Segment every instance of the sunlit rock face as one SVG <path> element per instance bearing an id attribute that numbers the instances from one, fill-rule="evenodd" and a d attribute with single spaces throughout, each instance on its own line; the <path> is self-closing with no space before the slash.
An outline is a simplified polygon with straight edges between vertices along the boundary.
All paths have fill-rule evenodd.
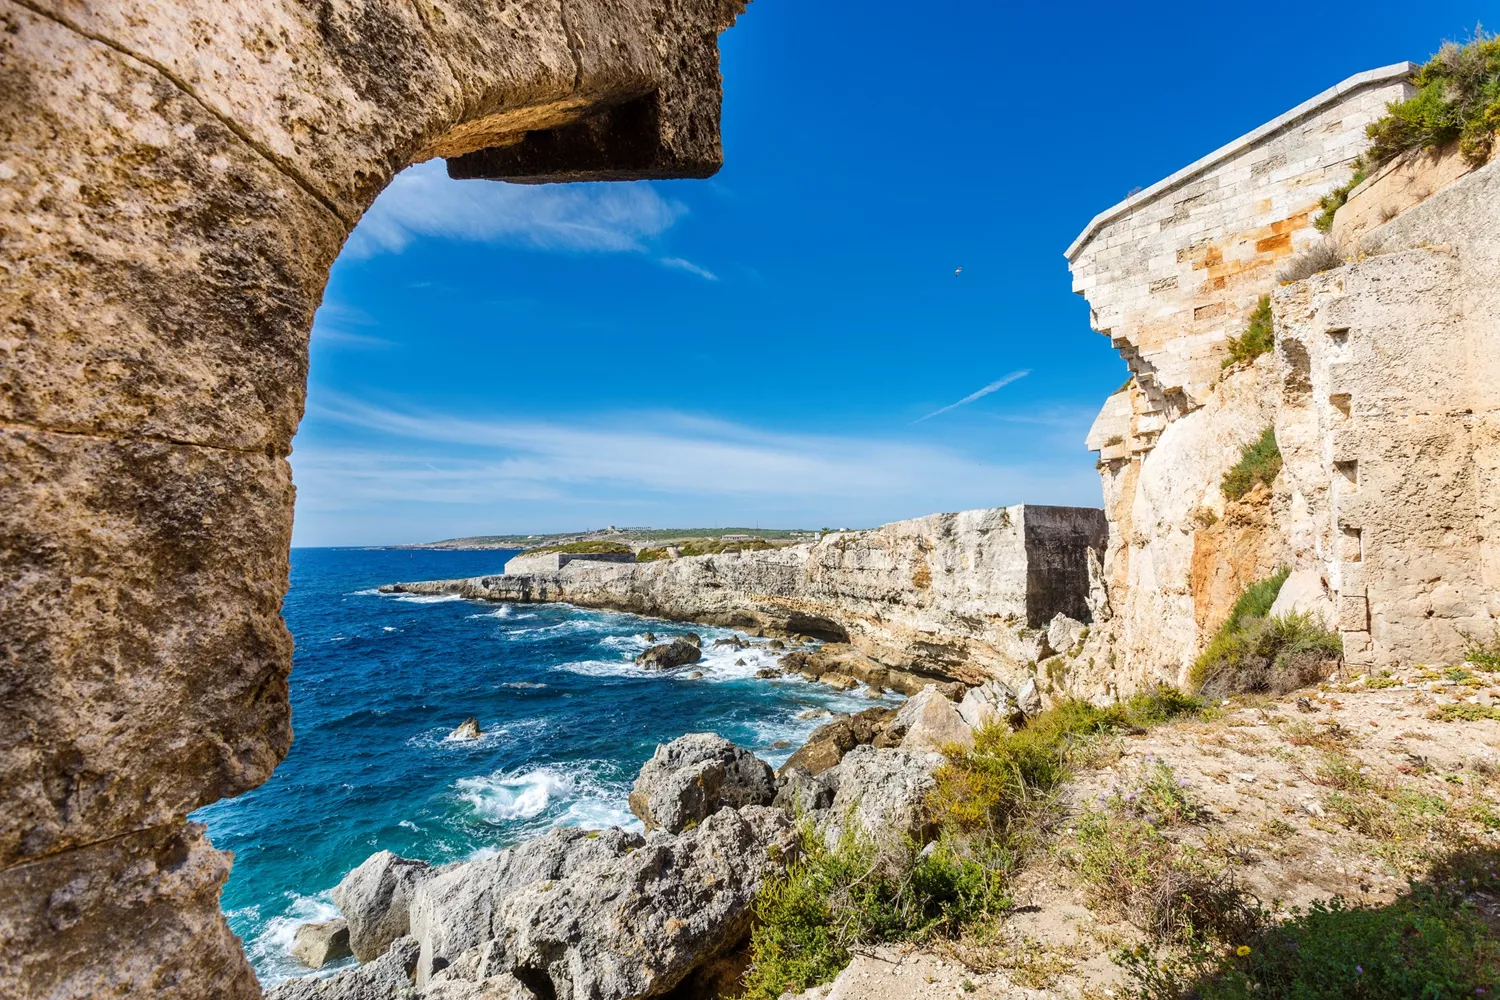
<path id="1" fill-rule="evenodd" d="M 1108 592 L 1082 658 L 1109 664 L 1086 684 L 1102 695 L 1159 680 L 1185 683 L 1194 660 L 1245 586 L 1285 565 L 1294 571 L 1305 598 L 1343 638 L 1346 659 L 1355 670 L 1403 663 L 1451 661 L 1462 655 L 1464 632 L 1488 634 L 1500 617 L 1496 428 L 1500 192 L 1494 163 L 1476 169 L 1454 150 L 1408 154 L 1374 171 L 1333 219 L 1334 267 L 1312 275 L 1281 277 L 1286 263 L 1324 239 L 1312 226 L 1319 196 L 1347 181 L 1367 123 L 1410 92 L 1408 63 L 1355 76 L 1100 215 L 1068 251 L 1076 290 L 1089 300 L 1095 327 L 1109 336 L 1133 372 L 1129 384 L 1107 400 L 1086 441 L 1097 452 L 1111 537 L 1101 573 Z M 1274 482 L 1229 501 L 1220 488 L 1224 475 L 1267 428 L 1273 428 L 1284 465 Z M 1226 365 L 1228 337 L 1239 335 L 1261 296 L 1271 297 L 1275 347 L 1253 360 Z"/>
<path id="2" fill-rule="evenodd" d="M 706 176 L 720 165 L 717 37 L 743 6 L 733 0 L 685 4 L 649 0 L 518 2 L 368 0 L 363 3 L 41 0 L 0 9 L 0 233 L 0 640 L 0 790 L 0 980 L 14 996 L 252 997 L 260 992 L 217 907 L 228 864 L 183 818 L 189 810 L 262 783 L 289 747 L 290 639 L 278 613 L 287 582 L 293 492 L 286 457 L 304 405 L 308 334 L 330 265 L 360 215 L 400 168 L 444 156 L 457 176 L 528 180 Z"/>
<path id="3" fill-rule="evenodd" d="M 743 628 L 767 628 L 855 646 L 862 654 L 887 667 L 976 684 L 998 677 L 1020 685 L 1047 651 L 1046 627 L 1058 613 L 1085 620 L 1090 617 L 1091 555 L 1096 562 L 1106 542 L 1106 519 L 1100 509 L 1019 505 L 930 515 L 866 530 L 830 533 L 816 541 L 778 548 L 625 564 L 579 560 L 556 571 L 401 584 L 398 589 L 416 593 L 458 593 L 481 600 L 556 601 Z"/>

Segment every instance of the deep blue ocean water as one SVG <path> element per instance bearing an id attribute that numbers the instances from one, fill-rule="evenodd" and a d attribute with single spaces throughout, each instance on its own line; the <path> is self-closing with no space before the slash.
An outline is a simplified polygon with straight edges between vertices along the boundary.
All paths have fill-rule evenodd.
<path id="1" fill-rule="evenodd" d="M 775 663 L 769 650 L 711 649 L 712 641 L 733 631 L 559 605 L 505 605 L 427 596 L 377 594 L 380 583 L 498 573 L 512 552 L 297 549 L 291 554 L 291 585 L 283 610 L 296 642 L 291 688 L 295 737 L 287 758 L 262 787 L 195 812 L 217 847 L 235 852 L 234 870 L 222 896 L 223 907 L 264 982 L 305 973 L 287 953 L 297 924 L 336 916 L 327 892 L 352 868 L 381 848 L 438 863 L 482 855 L 559 825 L 640 827 L 625 804 L 633 777 L 658 744 L 695 731 L 715 731 L 779 765 L 819 722 L 815 710 L 853 711 L 873 704 L 860 690 L 845 695 L 798 679 L 755 679 L 755 669 Z M 703 679 L 639 670 L 632 664 L 648 630 L 662 636 L 692 630 L 704 637 Z M 452 729 L 472 714 L 486 734 L 474 743 L 446 739 Z"/>

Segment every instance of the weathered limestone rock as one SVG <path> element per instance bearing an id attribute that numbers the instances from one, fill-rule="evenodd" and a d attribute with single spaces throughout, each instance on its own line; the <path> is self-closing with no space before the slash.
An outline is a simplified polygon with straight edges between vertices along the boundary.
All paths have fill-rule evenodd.
<path id="1" fill-rule="evenodd" d="M 390 948 L 374 962 L 343 970 L 328 978 L 294 978 L 277 984 L 266 991 L 266 1000 L 396 1000 L 411 995 L 412 973 L 418 954 L 417 943 L 409 937 L 403 937 L 392 943 Z"/>
<path id="2" fill-rule="evenodd" d="M 1029 677 L 1022 684 L 1016 693 L 1017 705 L 1027 717 L 1034 717 L 1040 714 L 1044 709 L 1044 703 L 1035 677 Z"/>
<path id="3" fill-rule="evenodd" d="M 949 744 L 973 747 L 973 730 L 960 714 L 958 707 L 934 686 L 929 686 L 903 703 L 891 725 L 897 730 L 904 729 L 905 733 L 900 746 L 909 750 L 940 750 Z"/>
<path id="4" fill-rule="evenodd" d="M 1079 619 L 1089 614 L 1089 549 L 1104 550 L 1107 529 L 1101 513 L 1091 508 L 1017 506 L 914 518 L 867 531 L 831 533 L 814 542 L 768 550 L 652 561 L 633 565 L 575 562 L 554 573 L 391 585 L 389 589 L 415 593 L 459 593 L 471 598 L 511 601 L 559 601 L 728 626 L 806 635 L 844 647 L 824 658 L 811 653 L 789 669 L 852 676 L 866 683 L 911 693 L 936 676 L 977 684 L 993 676 L 1019 680 L 1027 664 L 1040 658 L 1042 638 L 1035 633 L 1060 612 Z M 889 671 L 876 676 L 870 665 Z"/>
<path id="5" fill-rule="evenodd" d="M 1284 582 L 1269 611 L 1269 616 L 1278 617 L 1293 613 L 1309 615 L 1328 628 L 1333 628 L 1337 621 L 1336 607 L 1330 595 L 1323 573 L 1318 570 L 1305 569 L 1292 572 Z"/>
<path id="6" fill-rule="evenodd" d="M 494 918 L 496 937 L 453 963 L 459 977 L 482 981 L 507 974 L 528 987 L 535 996 L 620 1000 L 664 994 L 718 954 L 740 942 L 749 931 L 753 901 L 765 877 L 779 869 L 796 854 L 796 831 L 789 816 L 780 810 L 751 806 L 718 811 L 694 828 L 672 837 L 660 831 L 647 837 L 644 846 L 615 861 L 589 866 L 562 880 L 536 883 L 508 897 Z"/>
<path id="7" fill-rule="evenodd" d="M 688 734 L 658 748 L 639 773 L 629 798 L 630 807 L 649 831 L 660 828 L 675 834 L 693 823 L 699 823 L 722 808 L 769 804 L 775 796 L 774 776 L 770 765 L 729 741 L 711 733 Z"/>
<path id="8" fill-rule="evenodd" d="M 957 711 L 964 722 L 976 731 L 991 725 L 1017 726 L 1024 722 L 1025 716 L 1017 701 L 1015 692 L 1000 681 L 990 681 L 983 685 L 969 690 L 957 707 Z"/>
<path id="9" fill-rule="evenodd" d="M 785 810 L 800 819 L 831 807 L 838 789 L 839 770 L 834 766 L 814 773 L 798 766 L 785 770 L 773 804 L 777 808 Z"/>
<path id="10" fill-rule="evenodd" d="M 349 931 L 347 922 L 341 918 L 326 922 L 305 924 L 297 928 L 291 950 L 293 957 L 309 968 L 318 969 L 333 961 L 352 956 L 349 944 Z"/>
<path id="11" fill-rule="evenodd" d="M 152 828 L 61 854 L 57 858 L 14 865 L 0 872 L 0 992 L 7 997 L 84 997 L 145 996 L 167 1000 L 200 1000 L 205 996 L 252 996 L 257 989 L 253 973 L 219 911 L 219 893 L 229 874 L 229 856 L 210 847 L 199 824 Z M 150 949 L 158 946 L 182 952 L 189 969 Z M 112 961 L 100 962 L 99 954 L 112 956 Z"/>
<path id="12" fill-rule="evenodd" d="M 12 898 L 4 933 L 27 944 L 17 998 L 120 994 L 253 997 L 259 992 L 220 915 L 209 872 L 224 866 L 182 818 L 195 807 L 258 786 L 288 749 L 290 640 L 277 612 L 286 587 L 293 492 L 285 459 L 303 407 L 308 334 L 329 268 L 353 225 L 398 169 L 441 155 L 459 175 L 540 180 L 707 175 L 719 165 L 717 37 L 743 6 L 734 0 L 690 5 L 644 0 L 517 1 L 500 9 L 478 0 L 310 5 L 299 2 L 30 0 L 1 7 L 0 202 L 0 506 L 0 643 L 6 651 L 0 713 L 0 875 L 11 892 L 44 892 L 37 900 Z M 189 843 L 187 869 L 203 877 L 147 891 L 133 844 Z M 111 886 L 140 905 L 121 917 L 101 901 L 79 899 L 69 935 L 47 923 L 41 901 L 64 884 L 87 896 Z"/>
<path id="13" fill-rule="evenodd" d="M 635 658 L 635 663 L 648 669 L 669 670 L 700 661 L 702 654 L 699 645 L 680 638 L 668 643 L 653 646 L 644 651 Z"/>
<path id="14" fill-rule="evenodd" d="M 483 734 L 476 717 L 470 717 L 465 720 L 449 734 L 449 739 L 464 741 L 471 741 L 480 739 Z"/>
<path id="15" fill-rule="evenodd" d="M 812 732 L 804 744 L 777 770 L 778 776 L 786 776 L 796 769 L 811 775 L 816 775 L 836 766 L 847 752 L 856 745 L 872 743 L 896 714 L 895 710 L 878 707 L 864 710 L 854 715 L 838 715 Z"/>
<path id="16" fill-rule="evenodd" d="M 381 955 L 393 941 L 410 933 L 409 909 L 419 886 L 434 876 L 438 870 L 425 862 L 401 857 L 389 851 L 381 851 L 372 855 L 342 879 L 330 893 L 348 925 L 351 951 L 362 962 L 369 962 Z"/>
<path id="17" fill-rule="evenodd" d="M 1071 653 L 1083 639 L 1087 627 L 1083 623 L 1059 612 L 1048 625 L 1047 643 L 1054 653 L 1065 654 Z"/>
<path id="18" fill-rule="evenodd" d="M 852 827 L 859 835 L 878 841 L 909 836 L 922 843 L 932 832 L 936 824 L 926 802 L 935 785 L 932 775 L 943 759 L 942 754 L 915 752 L 904 749 L 857 746 L 846 755 L 837 770 L 837 790 L 829 810 L 823 834 L 830 847 L 835 846 L 845 831 Z"/>
<path id="19" fill-rule="evenodd" d="M 527 885 L 564 878 L 586 867 L 604 865 L 643 845 L 642 837 L 613 828 L 597 832 L 563 827 L 503 851 L 491 858 L 445 866 L 416 887 L 410 905 L 410 932 L 421 947 L 416 976 L 419 985 L 464 952 L 494 938 L 496 931 L 494 921 L 507 898 Z"/>
<path id="20" fill-rule="evenodd" d="M 1488 633 L 1500 618 L 1496 420 L 1500 366 L 1494 317 L 1500 314 L 1500 187 L 1494 162 L 1476 169 L 1453 150 L 1399 156 L 1354 189 L 1334 218 L 1333 239 L 1350 262 L 1293 283 L 1278 282 L 1275 261 L 1323 239 L 1312 227 L 1316 197 L 1348 178 L 1348 163 L 1364 146 L 1363 127 L 1389 100 L 1410 94 L 1409 64 L 1361 74 L 1099 216 L 1069 251 L 1077 290 L 1089 297 L 1095 327 L 1109 334 L 1136 376 L 1127 390 L 1110 397 L 1089 435 L 1088 446 L 1099 451 L 1111 537 L 1104 567 L 1109 615 L 1069 667 L 1103 698 L 1156 679 L 1179 682 L 1244 586 L 1287 564 L 1297 579 L 1278 608 L 1312 610 L 1339 629 L 1346 661 L 1358 667 L 1452 660 L 1462 653 L 1461 631 Z M 1283 458 L 1281 476 L 1228 503 L 1217 485 L 1242 448 L 1271 425 Z M 1225 338 L 1239 334 L 1260 295 L 1272 296 L 1275 352 L 1219 370 Z"/>

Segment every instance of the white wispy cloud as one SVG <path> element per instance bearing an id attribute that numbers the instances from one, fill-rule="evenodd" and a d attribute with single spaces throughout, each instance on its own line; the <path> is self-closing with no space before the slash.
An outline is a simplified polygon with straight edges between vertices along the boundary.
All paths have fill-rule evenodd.
<path id="1" fill-rule="evenodd" d="M 1010 373 L 961 399 L 956 402 L 940 408 L 917 419 L 914 423 L 919 423 L 948 412 L 984 397 L 1013 382 L 1030 374 L 1030 369 L 1022 369 Z"/>
<path id="2" fill-rule="evenodd" d="M 663 198 L 649 183 L 549 185 L 521 185 L 475 180 L 456 181 L 447 177 L 443 163 L 435 160 L 413 166 L 399 174 L 381 194 L 352 233 L 345 251 L 356 258 L 400 252 L 418 237 L 436 237 L 477 242 L 513 244 L 555 250 L 644 252 L 649 241 L 666 230 L 686 211 L 683 205 Z"/>
<path id="3" fill-rule="evenodd" d="M 328 449 L 299 446 L 294 457 L 300 500 L 321 506 L 326 497 L 343 500 L 481 503 L 521 499 L 585 500 L 603 495 L 731 496 L 763 500 L 828 498 L 878 498 L 888 509 L 912 502 L 982 506 L 1070 494 L 1089 483 L 1021 467 L 988 464 L 951 450 L 897 440 L 766 432 L 736 424 L 668 412 L 636 413 L 585 423 L 470 418 L 380 406 L 326 393 L 309 411 L 308 418 L 406 442 L 391 446 Z"/>
<path id="4" fill-rule="evenodd" d="M 660 259 L 660 263 L 664 266 L 689 272 L 709 281 L 719 281 L 718 275 L 688 260 L 677 257 L 666 257 Z"/>

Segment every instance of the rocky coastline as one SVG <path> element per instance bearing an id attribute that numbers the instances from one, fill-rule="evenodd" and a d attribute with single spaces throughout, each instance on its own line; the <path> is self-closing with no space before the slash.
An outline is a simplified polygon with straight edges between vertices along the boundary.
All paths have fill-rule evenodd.
<path id="1" fill-rule="evenodd" d="M 299 928 L 299 953 L 309 965 L 343 956 L 345 946 L 361 963 L 330 976 L 286 980 L 267 989 L 269 1000 L 369 1000 L 399 996 L 438 1000 L 618 1000 L 656 996 L 709 997 L 744 972 L 754 903 L 761 887 L 797 857 L 805 835 L 833 845 L 848 832 L 875 842 L 930 841 L 937 825 L 928 802 L 945 745 L 972 743 L 975 727 L 997 720 L 1019 724 L 1042 707 L 1033 683 L 1017 691 L 994 679 L 980 686 L 926 683 L 898 708 L 877 707 L 828 719 L 779 770 L 715 733 L 690 733 L 657 748 L 637 776 L 628 803 L 645 830 L 558 828 L 487 858 L 435 866 L 382 850 L 351 871 L 331 893 L 341 919 Z M 793 650 L 784 659 L 816 662 L 824 651 Z"/>
<path id="2" fill-rule="evenodd" d="M 1096 571 L 1107 541 L 1106 521 L 1098 508 L 1018 506 L 932 515 L 861 531 L 831 533 L 816 540 L 783 547 L 635 562 L 576 559 L 553 571 L 514 573 L 464 579 L 393 583 L 380 588 L 384 593 L 455 594 L 468 599 L 521 603 L 557 602 L 784 636 L 803 635 L 838 647 L 845 671 L 860 681 L 911 693 L 928 679 L 976 685 L 995 678 L 1017 688 L 1035 671 L 1037 663 L 1063 650 L 1049 645 L 1049 626 L 1059 616 L 1086 623 L 1104 608 L 1103 589 Z M 864 675 L 886 670 L 899 680 L 888 684 Z"/>

